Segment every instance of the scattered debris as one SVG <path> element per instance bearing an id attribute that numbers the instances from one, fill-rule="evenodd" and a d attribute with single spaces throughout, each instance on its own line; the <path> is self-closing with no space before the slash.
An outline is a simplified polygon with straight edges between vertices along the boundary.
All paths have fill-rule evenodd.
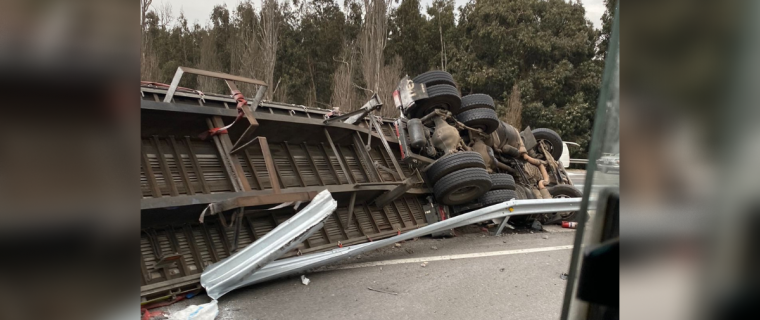
<path id="1" fill-rule="evenodd" d="M 303 285 L 308 285 L 310 283 L 310 279 L 305 276 L 306 275 L 301 275 L 301 281 Z"/>
<path id="2" fill-rule="evenodd" d="M 394 292 L 380 290 L 371 288 L 372 287 L 368 287 L 367 289 L 373 291 L 383 293 L 394 295 L 398 295 L 398 293 Z"/>
<path id="3" fill-rule="evenodd" d="M 152 309 L 168 306 L 180 301 L 194 297 L 197 293 L 197 291 L 193 292 L 192 292 L 185 295 L 178 296 L 172 300 L 153 303 L 151 303 L 147 305 L 141 306 L 141 310 L 145 310 L 146 311 Z M 148 315 L 149 319 L 151 319 L 156 316 L 155 314 L 153 315 Z"/>
<path id="4" fill-rule="evenodd" d="M 143 314 L 141 320 L 150 320 L 156 318 L 160 319 L 164 319 L 166 314 L 162 311 L 151 312 L 151 311 L 146 309 L 142 309 Z"/>
<path id="5" fill-rule="evenodd" d="M 560 279 L 565 280 L 567 280 L 568 276 L 568 274 L 564 272 L 560 274 Z"/>
<path id="6" fill-rule="evenodd" d="M 170 313 L 168 320 L 182 320 L 186 319 L 199 320 L 211 320 L 215 319 L 219 312 L 217 300 L 213 300 L 210 302 L 205 304 L 197 305 L 191 305 L 186 308 L 176 312 Z"/>
<path id="7" fill-rule="evenodd" d="M 399 243 L 395 243 L 395 247 L 401 247 L 401 244 Z"/>
<path id="8" fill-rule="evenodd" d="M 501 269 L 498 271 L 503 272 L 505 271 L 505 268 L 499 268 Z"/>
<path id="9" fill-rule="evenodd" d="M 546 239 L 550 238 L 549 237 L 548 235 L 545 235 L 541 238 Z"/>
<path id="10" fill-rule="evenodd" d="M 562 224 L 562 228 L 566 228 L 575 229 L 577 226 L 577 222 L 571 222 L 563 221 Z"/>
<path id="11" fill-rule="evenodd" d="M 412 254 L 415 252 L 410 248 L 406 248 L 405 250 L 408 254 Z"/>
<path id="12" fill-rule="evenodd" d="M 431 246 L 432 251 L 433 250 L 437 250 L 438 248 L 435 246 Z"/>
<path id="13" fill-rule="evenodd" d="M 421 265 L 421 267 L 426 267 L 428 263 L 429 262 L 423 262 Z"/>

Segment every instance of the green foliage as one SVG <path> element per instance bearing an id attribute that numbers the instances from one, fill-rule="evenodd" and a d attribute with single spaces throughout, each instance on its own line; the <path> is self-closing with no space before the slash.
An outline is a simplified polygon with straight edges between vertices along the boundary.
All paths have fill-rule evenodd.
<path id="1" fill-rule="evenodd" d="M 581 3 L 569 3 L 562 0 L 481 0 L 470 3 L 461 10 L 459 26 L 460 32 L 459 45 L 451 62 L 451 68 L 465 92 L 487 93 L 499 101 L 507 101 L 514 85 L 518 87 L 522 108 L 522 123 L 534 127 L 549 127 L 559 132 L 565 140 L 578 142 L 586 149 L 585 141 L 589 140 L 593 110 L 598 95 L 601 69 L 601 62 L 593 60 L 599 33 L 584 17 L 585 12 Z M 572 124 L 564 123 L 571 120 L 576 122 Z M 499 110 L 503 115 L 508 110 Z"/>
<path id="2" fill-rule="evenodd" d="M 463 94 L 486 93 L 494 97 L 500 117 L 515 119 L 515 125 L 553 128 L 566 140 L 578 142 L 584 151 L 588 148 L 606 48 L 612 21 L 614 0 L 604 0 L 608 10 L 603 17 L 603 31 L 595 30 L 584 17 L 585 10 L 580 2 L 560 0 L 473 0 L 456 9 L 454 0 L 434 0 L 424 9 L 420 0 L 401 0 L 387 14 L 388 28 L 382 61 L 388 66 L 401 64 L 402 74 L 414 76 L 432 69 L 443 69 L 453 74 Z M 334 0 L 301 0 L 280 4 L 278 15 L 276 61 L 270 90 L 275 90 L 274 99 L 315 107 L 329 108 L 335 96 L 347 95 L 335 88 L 336 71 L 351 65 L 350 80 L 358 98 L 368 94 L 360 88 L 368 84 L 361 70 L 360 40 L 366 13 L 365 4 L 381 0 L 343 0 L 340 4 Z M 226 6 L 215 6 L 205 27 L 189 24 L 182 14 L 175 20 L 153 11 L 147 12 L 144 26 L 145 48 L 143 74 L 145 80 L 170 82 L 177 66 L 201 67 L 235 74 L 248 59 L 257 59 L 256 48 L 261 38 L 247 36 L 261 31 L 261 12 L 250 2 L 243 2 L 230 11 Z M 181 85 L 196 88 L 206 87 L 225 94 L 225 87 L 194 77 L 185 77 Z M 251 71 L 255 77 L 263 73 L 256 67 Z"/>
<path id="3" fill-rule="evenodd" d="M 429 63 L 431 55 L 431 49 L 428 42 L 427 27 L 427 22 L 421 12 L 420 0 L 405 0 L 392 12 L 389 18 L 389 26 L 390 32 L 388 44 L 386 48 L 386 61 L 388 61 L 394 56 L 400 56 L 403 61 L 403 68 L 405 72 L 412 76 L 428 71 L 430 67 Z"/>
<path id="4" fill-rule="evenodd" d="M 434 66 L 436 69 L 449 71 L 448 65 L 451 48 L 457 44 L 457 38 L 454 11 L 454 0 L 434 0 L 427 9 L 427 13 L 430 18 L 426 26 L 427 32 L 427 45 L 430 50 L 428 61 L 428 66 Z"/>
<path id="5" fill-rule="evenodd" d="M 289 92 L 293 92 L 292 99 L 299 104 L 310 101 L 312 105 L 327 108 L 332 94 L 332 82 L 333 74 L 339 63 L 333 59 L 340 55 L 346 32 L 346 18 L 338 5 L 332 0 L 315 0 L 309 4 L 308 12 L 301 18 L 300 24 L 296 30 L 300 35 L 301 41 L 294 43 L 297 47 L 289 48 L 295 51 L 296 55 L 295 65 L 300 69 L 302 76 L 291 83 L 289 87 Z M 306 94 L 298 92 L 306 88 Z M 310 100 L 307 96 L 312 96 L 314 100 Z M 297 97 L 302 95 L 303 101 Z"/>
<path id="6" fill-rule="evenodd" d="M 615 13 L 615 7 L 618 0 L 604 0 L 605 5 L 606 9 L 602 17 L 602 27 L 599 44 L 597 50 L 597 54 L 603 61 L 606 57 L 606 55 L 609 45 L 609 41 L 611 37 L 612 31 L 613 21 Z"/>

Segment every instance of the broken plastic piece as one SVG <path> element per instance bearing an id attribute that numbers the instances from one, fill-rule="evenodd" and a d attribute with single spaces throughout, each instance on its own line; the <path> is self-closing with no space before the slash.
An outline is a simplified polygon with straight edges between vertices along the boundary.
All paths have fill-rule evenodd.
<path id="1" fill-rule="evenodd" d="M 211 320 L 215 319 L 218 314 L 219 310 L 218 309 L 217 300 L 213 300 L 213 301 L 205 304 L 197 305 L 191 305 L 186 308 L 176 312 L 170 313 L 168 320 Z"/>
<path id="2" fill-rule="evenodd" d="M 308 285 L 310 283 L 310 279 L 305 276 L 306 275 L 301 275 L 301 281 L 303 285 Z"/>

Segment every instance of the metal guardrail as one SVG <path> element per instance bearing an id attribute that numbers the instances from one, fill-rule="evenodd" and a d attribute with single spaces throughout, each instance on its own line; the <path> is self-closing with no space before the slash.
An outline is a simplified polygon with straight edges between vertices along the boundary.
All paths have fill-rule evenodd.
<path id="1" fill-rule="evenodd" d="M 299 274 L 311 269 L 327 265 L 358 254 L 390 245 L 396 242 L 403 241 L 441 231 L 493 219 L 519 215 L 572 211 L 580 210 L 581 198 L 562 198 L 559 199 L 512 200 L 470 212 L 386 239 L 352 246 L 334 249 L 330 251 L 318 253 L 276 261 L 265 266 L 258 271 L 247 276 L 230 290 L 282 277 Z"/>

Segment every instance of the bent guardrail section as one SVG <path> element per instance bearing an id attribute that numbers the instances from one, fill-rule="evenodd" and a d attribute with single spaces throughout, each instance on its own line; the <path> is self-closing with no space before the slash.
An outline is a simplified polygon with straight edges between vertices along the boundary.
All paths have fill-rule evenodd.
<path id="1" fill-rule="evenodd" d="M 235 285 L 247 276 L 253 274 L 266 265 L 292 249 L 325 225 L 324 221 L 337 207 L 337 201 L 334 200 L 329 192 L 326 190 L 319 193 L 309 204 L 293 217 L 281 224 L 251 245 L 227 258 L 211 266 L 201 274 L 201 285 L 206 288 L 207 294 L 215 300 L 238 286 Z"/>
<path id="2" fill-rule="evenodd" d="M 403 241 L 441 231 L 497 218 L 504 218 L 510 216 L 563 211 L 576 211 L 580 209 L 582 198 L 560 198 L 558 199 L 513 200 L 483 208 L 467 213 L 392 237 L 381 240 L 309 255 L 285 259 L 272 263 L 262 268 L 258 272 L 250 274 L 243 278 L 241 282 L 235 285 L 235 288 L 242 287 L 282 277 L 299 274 L 307 270 L 330 264 L 352 256 Z"/>

